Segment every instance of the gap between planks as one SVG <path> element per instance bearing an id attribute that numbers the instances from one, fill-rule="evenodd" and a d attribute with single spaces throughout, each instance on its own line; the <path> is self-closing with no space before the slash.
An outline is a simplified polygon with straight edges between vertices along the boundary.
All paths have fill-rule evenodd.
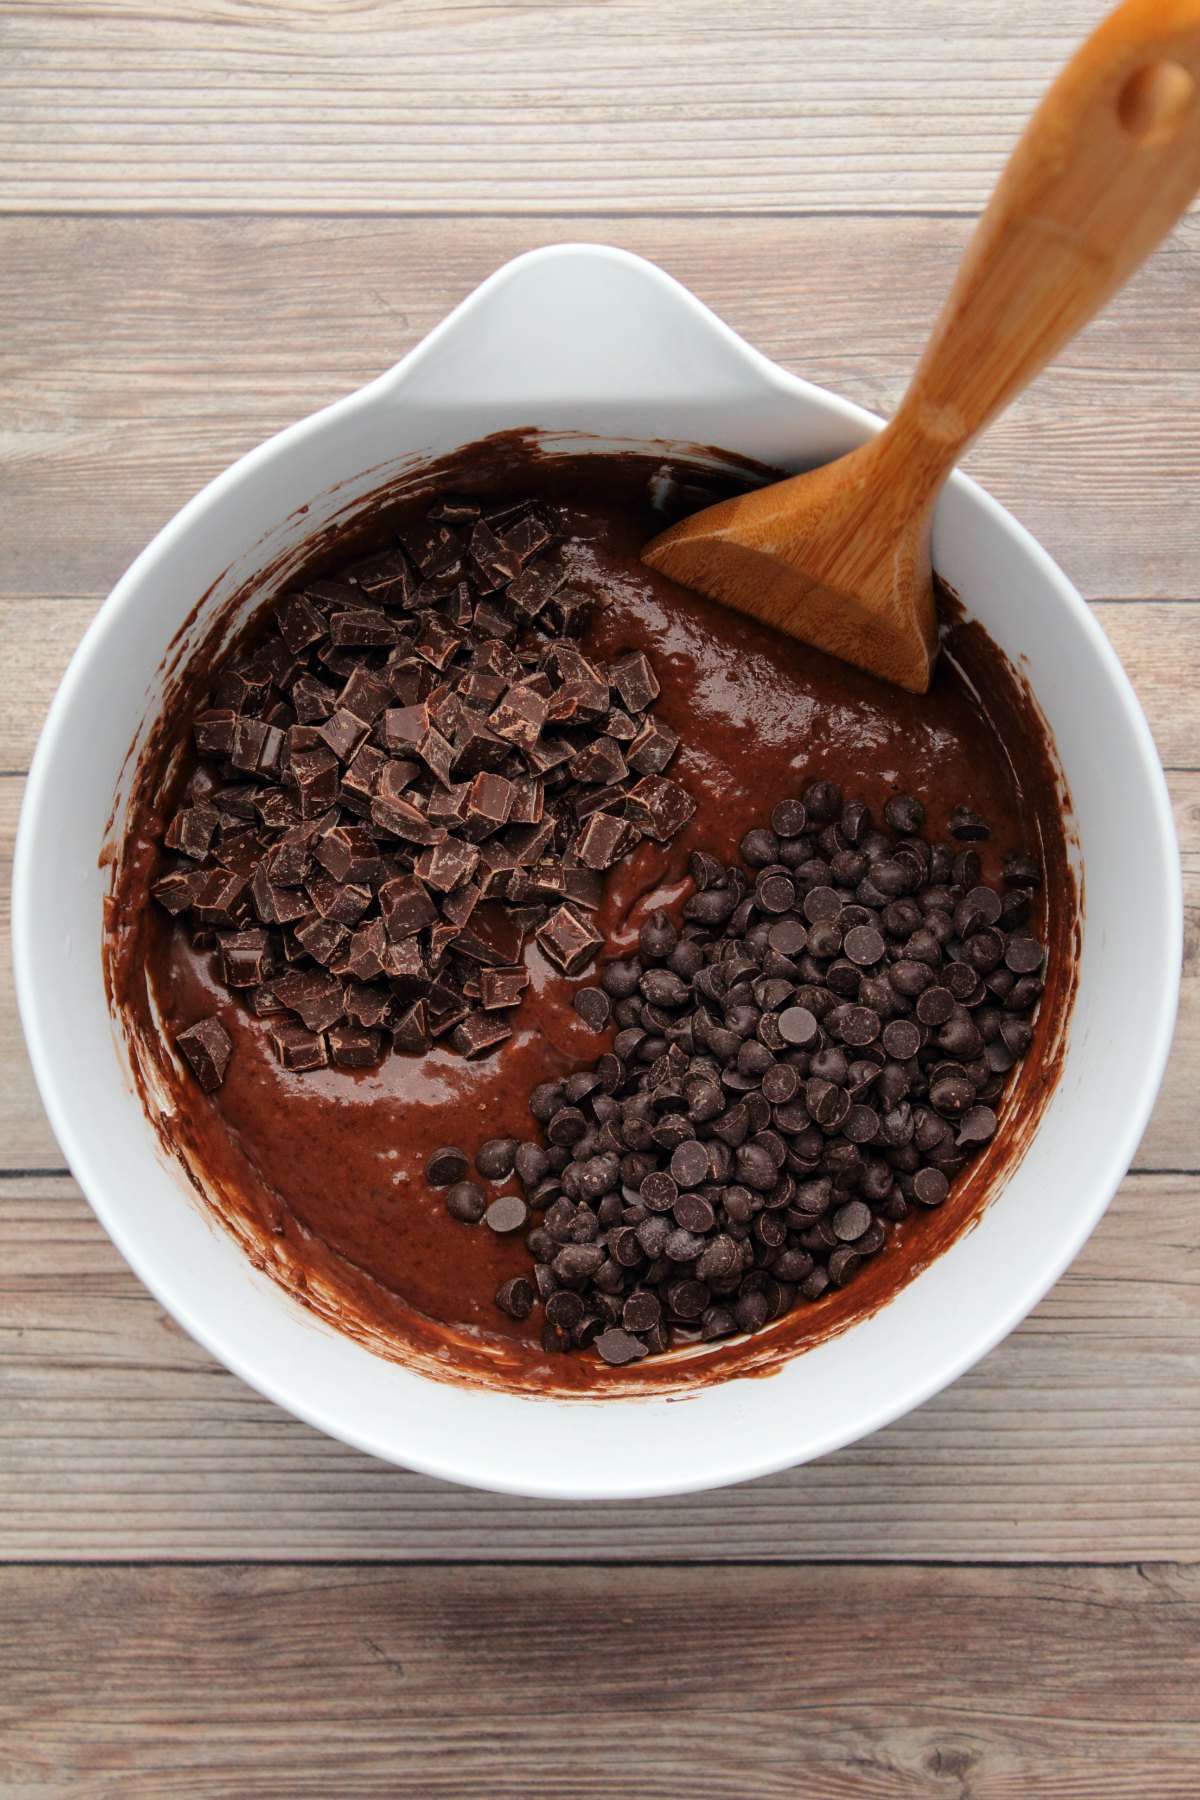
<path id="1" fill-rule="evenodd" d="M 8 322 L 0 396 L 8 419 L 3 589 L 11 595 L 85 595 L 106 591 L 135 554 L 198 487 L 268 435 L 385 370 L 496 265 L 535 245 L 579 238 L 579 222 L 246 219 L 126 221 L 0 219 L 0 308 Z M 1200 517 L 1190 498 L 1200 484 L 1200 361 L 1195 328 L 1200 219 L 1188 221 L 1134 282 L 972 451 L 966 466 L 1018 515 L 1086 592 L 1140 600 L 1196 597 L 1200 564 Z M 894 410 L 969 233 L 966 222 L 910 221 L 625 221 L 609 216 L 588 220 L 588 236 L 621 243 L 663 264 L 766 353 L 793 371 L 881 412 Z"/>
<path id="2" fill-rule="evenodd" d="M 954 1793 L 980 1800 L 1125 1800 L 1152 1790 L 1156 1800 L 1193 1800 L 1200 1771 L 1200 1577 L 1191 1569 L 741 1568 L 352 1569 L 322 1565 L 295 1568 L 0 1570 L 0 1776 L 7 1800 L 121 1800 L 151 1770 L 155 1800 L 230 1799 L 389 1800 L 399 1792 L 431 1800 L 601 1800 L 616 1792 L 644 1800 L 875 1800 Z"/>
<path id="3" fill-rule="evenodd" d="M 183 0 L 8 6 L 0 81 L 0 146 L 6 207 L 313 208 L 561 211 L 899 207 L 978 209 L 1039 95 L 1102 10 L 1098 0 L 1060 0 L 1053 14 L 1018 0 L 1002 17 L 944 0 L 898 10 L 889 0 L 863 0 L 850 10 L 832 0 L 749 0 L 733 12 L 723 0 L 613 0 L 607 5 L 373 4 L 325 9 L 297 0 L 250 8 L 231 0 L 199 12 Z"/>
<path id="4" fill-rule="evenodd" d="M 128 1271 L 71 1181 L 40 1178 L 0 1183 L 0 1555 L 14 1561 L 255 1560 L 577 1561 L 664 1562 L 858 1560 L 888 1562 L 1200 1561 L 1200 1422 L 1193 1402 L 1200 1365 L 1200 1268 L 1185 1247 L 1193 1240 L 1194 1179 L 1131 1175 L 1075 1264 L 1015 1333 L 951 1388 L 881 1432 L 811 1465 L 717 1492 L 618 1505 L 557 1503 L 470 1492 L 380 1463 L 322 1436 L 255 1395 L 193 1343 Z"/>

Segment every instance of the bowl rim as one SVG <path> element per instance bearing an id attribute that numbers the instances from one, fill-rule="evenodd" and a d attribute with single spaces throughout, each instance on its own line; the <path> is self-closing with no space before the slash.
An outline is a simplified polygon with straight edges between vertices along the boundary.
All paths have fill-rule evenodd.
<path id="1" fill-rule="evenodd" d="M 161 1277 L 111 1202 L 103 1178 L 93 1178 L 87 1137 L 76 1128 L 69 1096 L 57 1075 L 53 1043 L 44 1028 L 32 959 L 27 951 L 37 899 L 36 869 L 39 833 L 53 824 L 49 777 L 54 747 L 103 639 L 120 628 L 121 613 L 150 562 L 166 552 L 218 498 L 290 445 L 393 392 L 508 282 L 548 264 L 603 262 L 629 268 L 689 311 L 755 378 L 778 394 L 818 402 L 823 412 L 864 432 L 878 430 L 884 422 L 874 414 L 789 373 L 750 345 L 683 286 L 652 263 L 623 250 L 581 243 L 550 246 L 523 254 L 497 269 L 395 365 L 358 389 L 265 440 L 216 476 L 166 523 L 120 578 L 85 632 L 50 707 L 30 766 L 16 838 L 12 884 L 13 966 L 18 1007 L 39 1092 L 69 1169 L 120 1253 L 150 1292 L 206 1350 L 256 1391 L 328 1435 L 393 1464 L 472 1488 L 549 1499 L 620 1500 L 692 1492 L 775 1473 L 868 1436 L 945 1389 L 1013 1330 L 1061 1276 L 1091 1234 L 1127 1171 L 1153 1109 L 1170 1051 L 1179 995 L 1179 981 L 1168 973 L 1181 965 L 1183 925 L 1182 881 L 1169 791 L 1145 716 L 1112 646 L 1073 584 L 1028 530 L 972 479 L 956 470 L 946 490 L 989 517 L 1032 565 L 1096 655 L 1136 742 L 1141 793 L 1149 803 L 1159 859 L 1156 886 L 1163 900 L 1160 965 L 1167 974 L 1154 996 L 1153 1053 L 1145 1059 L 1107 1153 L 1110 1176 L 1075 1208 L 1075 1227 L 1053 1258 L 1036 1262 L 1024 1283 L 1013 1283 L 1009 1301 L 921 1378 L 911 1380 L 885 1402 L 856 1411 L 846 1427 L 754 1459 L 739 1458 L 735 1468 L 704 1452 L 682 1479 L 642 1481 L 619 1475 L 606 1485 L 481 1472 L 476 1459 L 449 1440 L 438 1456 L 400 1449 L 383 1433 L 356 1429 L 285 1382 L 266 1375 L 225 1342 L 218 1316 Z M 545 1407 L 553 1400 L 495 1393 L 504 1402 Z M 571 1398 L 570 1407 L 611 1406 L 612 1400 Z M 671 1402 L 631 1395 L 642 1407 Z"/>

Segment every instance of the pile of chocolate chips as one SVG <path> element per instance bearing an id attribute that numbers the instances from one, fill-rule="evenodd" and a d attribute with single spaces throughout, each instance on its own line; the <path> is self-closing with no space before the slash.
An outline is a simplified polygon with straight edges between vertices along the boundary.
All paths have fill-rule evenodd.
<path id="1" fill-rule="evenodd" d="M 888 1244 L 891 1226 L 916 1208 L 941 1206 L 955 1176 L 998 1129 L 994 1105 L 1033 1035 L 1028 1019 L 1043 990 L 1044 948 L 1026 927 L 1041 869 L 1027 857 L 1005 863 L 1002 892 L 982 883 L 976 842 L 988 837 L 988 824 L 965 805 L 950 818 L 951 843 L 923 839 L 924 808 L 914 796 L 893 796 L 878 828 L 863 805 L 824 780 L 774 807 L 770 827 L 748 831 L 740 850 L 751 875 L 696 853 L 680 929 L 660 910 L 642 926 L 638 956 L 605 963 L 590 1007 L 616 1025 L 612 1046 L 591 1068 L 534 1089 L 529 1106 L 547 1141 L 483 1145 L 476 1167 L 490 1181 L 515 1174 L 523 1191 L 493 1201 L 455 1165 L 430 1166 L 431 1181 L 455 1176 L 445 1199 L 452 1215 L 510 1232 L 541 1216 L 526 1238 L 534 1270 L 500 1288 L 498 1306 L 521 1319 L 542 1302 L 548 1352 L 590 1346 L 618 1365 L 676 1345 L 752 1331 L 849 1280 Z"/>
<path id="2" fill-rule="evenodd" d="M 530 501 L 490 509 L 471 499 L 443 499 L 391 547 L 285 596 L 272 608 L 267 634 L 224 667 L 210 707 L 192 725 L 201 762 L 162 842 L 174 860 L 150 889 L 161 906 L 190 922 L 197 942 L 215 947 L 222 981 L 266 1021 L 280 1062 L 289 1069 L 375 1065 L 388 1047 L 419 1054 L 444 1035 L 465 1056 L 490 1050 L 512 1033 L 505 1017 L 528 983 L 521 952 L 530 933 L 563 973 L 580 974 L 603 940 L 588 915 L 601 902 L 603 873 L 645 836 L 667 843 L 695 811 L 689 794 L 665 775 L 679 738 L 649 711 L 660 690 L 647 657 L 634 651 L 603 667 L 571 641 L 601 594 L 568 581 L 550 512 Z M 192 1030 L 177 1042 L 204 1087 L 218 1087 L 228 1061 L 228 1034 Z"/>

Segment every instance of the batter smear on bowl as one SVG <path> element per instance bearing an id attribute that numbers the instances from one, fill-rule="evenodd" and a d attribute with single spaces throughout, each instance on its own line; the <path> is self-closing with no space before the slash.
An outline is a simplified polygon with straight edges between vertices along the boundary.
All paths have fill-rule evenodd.
<path id="1" fill-rule="evenodd" d="M 245 634 L 215 663 L 188 658 L 163 731 L 141 766 L 106 943 L 110 983 L 163 1134 L 251 1253 L 319 1312 L 383 1350 L 437 1374 L 553 1391 L 641 1391 L 761 1370 L 876 1307 L 968 1226 L 1026 1140 L 1053 1085 L 1073 987 L 1077 899 L 1066 851 L 1063 795 L 1036 707 L 995 646 L 947 600 L 943 649 L 931 694 L 913 697 L 676 586 L 639 563 L 639 548 L 713 476 L 643 456 L 543 457 L 466 451 L 398 505 L 383 496 L 368 518 L 263 601 Z"/>

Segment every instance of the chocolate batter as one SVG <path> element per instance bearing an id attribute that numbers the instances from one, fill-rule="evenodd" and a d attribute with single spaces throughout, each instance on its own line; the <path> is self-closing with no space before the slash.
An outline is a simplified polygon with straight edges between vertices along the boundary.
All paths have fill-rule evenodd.
<path id="1" fill-rule="evenodd" d="M 501 1053 L 470 1063 L 440 1044 L 422 1058 L 389 1055 L 377 1070 L 290 1073 L 277 1064 L 263 1027 L 235 1003 L 213 973 L 214 952 L 192 950 L 188 931 L 147 900 L 163 823 L 195 763 L 162 729 L 143 756 L 116 871 L 104 952 L 110 985 L 148 1112 L 201 1191 L 255 1259 L 324 1316 L 384 1353 L 439 1375 L 548 1392 L 664 1391 L 700 1380 L 771 1371 L 783 1358 L 875 1309 L 969 1226 L 1028 1140 L 1056 1078 L 1074 986 L 1078 902 L 1065 842 L 1066 797 L 1035 702 L 991 641 L 945 596 L 943 652 L 928 696 L 906 694 L 679 587 L 642 566 L 637 553 L 665 520 L 713 498 L 712 476 L 638 456 L 543 458 L 526 439 L 479 447 L 428 473 L 419 498 L 382 496 L 350 536 L 316 549 L 305 570 L 312 576 L 388 535 L 438 490 L 548 495 L 565 508 L 572 573 L 601 584 L 611 602 L 593 613 L 582 647 L 604 659 L 638 648 L 650 656 L 663 691 L 655 709 L 684 740 L 671 772 L 699 801 L 697 815 L 669 847 L 646 841 L 611 872 L 598 922 L 613 953 L 630 949 L 648 909 L 678 905 L 696 848 L 730 862 L 747 827 L 765 822 L 775 801 L 819 777 L 835 780 L 877 812 L 894 791 L 917 793 L 927 807 L 927 836 L 944 838 L 950 807 L 964 799 L 991 822 L 991 840 L 977 846 L 990 883 L 1008 854 L 1035 855 L 1047 872 L 1030 925 L 1049 947 L 1048 983 L 1033 1044 L 1003 1102 L 999 1135 L 938 1211 L 911 1216 L 849 1286 L 796 1309 L 752 1340 L 680 1352 L 618 1372 L 586 1353 L 545 1356 L 538 1316 L 516 1323 L 494 1307 L 498 1284 L 530 1269 L 524 1242 L 458 1226 L 425 1181 L 426 1160 L 439 1145 L 534 1134 L 525 1103 L 532 1086 L 594 1059 L 607 1043 L 583 1027 L 570 1002 L 581 981 L 566 980 L 530 943 L 531 985 Z M 205 1095 L 165 1055 L 153 1008 L 175 1034 L 216 1012 L 234 1039 L 229 1072 L 218 1093 Z M 202 653 L 185 661 L 164 714 L 190 720 L 212 686 L 213 669 Z"/>

